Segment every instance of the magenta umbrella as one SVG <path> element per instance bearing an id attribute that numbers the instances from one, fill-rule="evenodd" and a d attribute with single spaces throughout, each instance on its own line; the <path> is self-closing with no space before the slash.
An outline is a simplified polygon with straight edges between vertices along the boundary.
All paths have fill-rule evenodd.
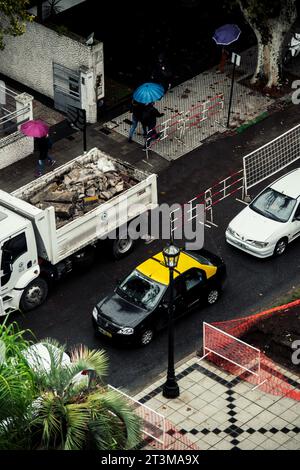
<path id="1" fill-rule="evenodd" d="M 27 136 L 40 138 L 46 136 L 49 132 L 49 127 L 46 123 L 41 120 L 29 120 L 20 126 L 21 132 L 25 135 Z"/>

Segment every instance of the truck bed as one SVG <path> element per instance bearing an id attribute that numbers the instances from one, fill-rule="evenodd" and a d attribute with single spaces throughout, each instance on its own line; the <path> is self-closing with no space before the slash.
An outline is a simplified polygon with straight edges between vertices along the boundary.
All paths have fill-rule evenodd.
<path id="1" fill-rule="evenodd" d="M 35 230 L 39 255 L 53 264 L 57 263 L 100 238 L 104 238 L 107 234 L 111 233 L 121 226 L 140 214 L 157 206 L 157 176 L 136 169 L 127 163 L 111 157 L 97 148 L 94 148 L 88 152 L 59 167 L 55 170 L 15 191 L 10 195 L 2 191 L 0 195 L 0 204 L 31 220 Z M 72 220 L 61 227 L 57 229 L 54 208 L 39 209 L 28 202 L 34 194 L 40 191 L 47 185 L 76 166 L 76 162 L 84 163 L 97 162 L 100 157 L 104 157 L 113 162 L 118 169 L 125 170 L 137 181 L 135 185 L 110 199 L 83 215 Z"/>

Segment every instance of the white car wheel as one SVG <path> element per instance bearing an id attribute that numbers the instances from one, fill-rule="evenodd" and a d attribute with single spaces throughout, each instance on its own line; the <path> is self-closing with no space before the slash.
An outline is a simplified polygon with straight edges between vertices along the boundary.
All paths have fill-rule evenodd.
<path id="1" fill-rule="evenodd" d="M 275 256 L 279 256 L 283 254 L 286 250 L 288 244 L 287 240 L 283 238 L 284 239 L 280 239 L 277 243 L 274 250 L 274 254 Z"/>

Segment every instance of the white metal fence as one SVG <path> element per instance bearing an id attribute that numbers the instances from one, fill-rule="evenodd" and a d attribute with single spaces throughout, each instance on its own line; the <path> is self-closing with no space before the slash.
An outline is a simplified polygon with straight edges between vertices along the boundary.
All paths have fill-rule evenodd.
<path id="1" fill-rule="evenodd" d="M 203 322 L 203 353 L 205 357 L 209 353 L 214 354 L 240 368 L 247 371 L 252 374 L 259 377 L 260 373 L 261 354 L 260 350 L 241 340 L 221 330 L 210 324 Z"/>
<path id="2" fill-rule="evenodd" d="M 143 423 L 142 430 L 144 437 L 157 442 L 163 446 L 163 449 L 165 445 L 165 441 L 166 425 L 165 418 L 162 414 L 158 413 L 149 407 L 141 403 L 128 395 L 124 392 L 108 384 L 108 388 L 117 392 L 122 395 L 135 411 L 137 415 L 141 418 Z"/>
<path id="3" fill-rule="evenodd" d="M 245 201 L 248 194 L 248 190 L 264 180 L 280 171 L 300 158 L 300 124 L 243 157 L 243 168 L 234 172 L 227 177 L 217 182 L 198 195 L 186 203 L 191 205 L 190 212 L 193 219 L 197 204 L 203 204 L 205 209 L 205 216 L 204 223 L 206 227 L 216 226 L 213 213 L 214 206 L 229 196 L 236 195 L 240 192 L 241 199 Z M 174 231 L 178 226 L 178 219 L 174 214 Z"/>
<path id="4" fill-rule="evenodd" d="M 0 147 L 6 146 L 14 140 L 20 137 L 18 133 L 18 129 L 21 124 L 32 118 L 32 97 L 24 93 L 19 94 L 8 88 L 3 81 L 0 81 Z"/>
<path id="5" fill-rule="evenodd" d="M 244 184 L 245 195 L 247 195 L 247 190 L 283 169 L 300 158 L 300 124 L 299 124 L 256 150 L 250 153 L 243 158 Z"/>

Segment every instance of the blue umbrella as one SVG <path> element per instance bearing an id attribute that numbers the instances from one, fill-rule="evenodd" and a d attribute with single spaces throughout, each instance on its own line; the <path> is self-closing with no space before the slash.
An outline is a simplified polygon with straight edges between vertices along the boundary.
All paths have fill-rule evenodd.
<path id="1" fill-rule="evenodd" d="M 162 85 L 156 83 L 148 82 L 150 83 L 145 83 L 137 88 L 133 94 L 133 99 L 138 102 L 143 104 L 147 104 L 161 99 L 163 97 L 164 93 L 164 89 Z"/>
<path id="2" fill-rule="evenodd" d="M 239 37 L 241 33 L 241 31 L 239 27 L 235 24 L 226 24 L 218 28 L 214 33 L 213 38 L 217 45 L 228 45 L 236 41 Z"/>

